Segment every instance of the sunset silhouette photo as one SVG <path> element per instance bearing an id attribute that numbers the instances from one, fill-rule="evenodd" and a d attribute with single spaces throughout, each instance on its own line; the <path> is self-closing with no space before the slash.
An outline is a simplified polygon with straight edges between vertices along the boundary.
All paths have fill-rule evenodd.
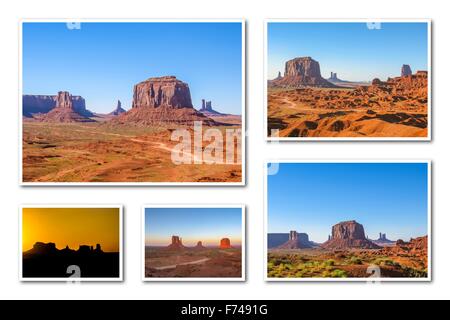
<path id="1" fill-rule="evenodd" d="M 21 216 L 22 222 L 21 226 L 22 230 L 21 244 L 22 252 L 21 267 L 22 281 L 32 280 L 54 281 L 72 279 L 80 279 L 93 281 L 120 280 L 122 276 L 121 263 L 121 240 L 122 208 L 117 206 L 73 207 L 27 206 L 22 208 Z"/>

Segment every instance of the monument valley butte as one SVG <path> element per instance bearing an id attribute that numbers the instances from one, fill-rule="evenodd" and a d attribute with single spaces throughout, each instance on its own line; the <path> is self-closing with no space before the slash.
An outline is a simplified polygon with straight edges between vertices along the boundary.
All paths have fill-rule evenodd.
<path id="1" fill-rule="evenodd" d="M 327 28 L 327 23 L 306 24 L 302 30 L 300 23 L 291 26 L 271 26 L 276 30 L 296 30 L 299 39 L 303 44 L 309 40 L 301 38 L 307 35 L 316 37 L 311 43 L 302 47 L 307 52 L 321 51 L 319 56 L 326 55 L 326 70 L 332 70 L 329 78 L 325 79 L 321 72 L 321 61 L 311 56 L 298 56 L 284 61 L 284 72 L 278 72 L 278 76 L 267 81 L 267 137 L 272 138 L 302 139 L 321 138 L 410 138 L 427 139 L 429 135 L 429 95 L 429 78 L 426 58 L 414 56 L 412 49 L 402 48 L 403 42 L 391 50 L 397 50 L 396 55 L 403 55 L 415 61 L 421 60 L 417 66 L 408 64 L 404 60 L 397 65 L 397 71 L 392 68 L 389 53 L 384 52 L 375 58 L 373 54 L 364 49 L 364 45 L 376 52 L 383 50 L 370 43 L 371 36 L 376 37 L 377 30 L 368 30 L 364 23 L 356 24 L 329 24 L 329 33 L 319 33 Z M 296 44 L 288 43 L 294 39 L 278 35 L 272 38 L 277 41 L 272 48 L 269 40 L 269 46 L 278 56 L 289 48 L 291 52 Z M 334 57 L 332 48 L 322 48 L 326 42 L 334 42 L 333 35 L 337 38 L 343 37 Z M 352 37 L 349 30 L 355 30 L 356 26 L 361 26 L 355 39 L 362 35 L 366 38 L 363 43 L 345 38 Z M 358 73 L 359 80 L 340 79 L 336 68 L 347 74 Z M 382 23 L 383 33 L 396 32 L 394 24 Z M 426 36 L 417 35 L 417 41 L 422 47 L 422 41 L 426 43 Z M 279 45 L 280 39 L 286 41 L 285 48 Z M 360 74 L 359 69 L 366 70 L 367 74 Z M 422 29 L 426 30 L 425 23 Z M 415 32 L 412 28 L 410 33 Z"/>
<path id="2" fill-rule="evenodd" d="M 33 248 L 23 253 L 22 258 L 22 278 L 68 278 L 73 276 L 75 271 L 74 266 L 80 271 L 78 277 L 83 278 L 119 278 L 120 274 L 120 256 L 119 252 L 104 252 L 99 243 L 95 246 L 85 245 L 80 245 L 77 250 L 72 249 L 67 246 L 63 249 L 57 249 L 55 243 L 49 243 L 35 242 Z"/>
<path id="3" fill-rule="evenodd" d="M 196 246 L 190 247 L 183 245 L 182 240 L 179 236 L 172 236 L 172 243 L 166 247 L 158 247 L 146 246 L 145 251 L 145 277 L 150 278 L 242 278 L 242 247 L 233 247 L 229 238 L 223 238 L 218 240 L 217 246 L 211 246 L 205 247 L 202 243 L 202 241 L 198 241 Z"/>
<path id="4" fill-rule="evenodd" d="M 78 31 L 66 28 L 64 23 L 49 24 L 35 22 L 24 24 L 24 59 L 28 64 L 48 71 L 36 74 L 32 68 L 24 69 L 24 86 L 22 100 L 22 182 L 26 184 L 45 183 L 130 183 L 143 184 L 188 183 L 221 183 L 244 184 L 242 159 L 244 146 L 242 131 L 242 86 L 237 86 L 242 80 L 242 23 L 139 23 L 83 23 Z M 139 52 L 129 48 L 122 55 L 110 50 L 110 42 L 96 40 L 96 31 L 106 33 L 110 40 L 126 42 L 131 46 L 137 46 L 127 34 L 132 31 L 134 36 L 146 37 L 151 34 L 160 39 L 160 47 L 179 39 L 179 30 L 192 35 L 190 46 L 184 48 L 186 55 L 191 55 L 192 61 L 187 61 L 180 55 L 161 55 L 153 50 L 144 50 L 149 44 L 139 44 Z M 47 55 L 59 59 L 63 42 L 73 48 L 72 37 L 81 44 L 74 55 L 74 64 L 85 66 L 86 73 L 77 72 L 70 63 L 65 70 L 58 69 Z M 202 42 L 212 31 L 229 35 L 223 44 L 212 45 L 210 50 L 200 52 L 193 44 Z M 60 46 L 49 48 L 32 50 L 34 43 L 50 38 L 53 33 L 65 33 Z M 96 81 L 106 72 L 120 74 L 122 65 L 133 66 L 135 73 L 131 75 L 111 77 L 106 81 Z M 198 100 L 193 103 L 190 85 L 173 75 L 166 75 L 165 70 L 178 70 L 195 84 L 194 95 Z M 205 75 L 204 69 L 212 65 L 217 66 L 227 65 L 226 70 L 210 79 L 211 74 Z M 98 53 L 96 64 L 81 47 L 88 42 Z M 103 101 L 118 101 L 106 110 Z M 221 54 L 230 55 L 230 60 L 222 60 Z M 37 55 L 38 50 L 43 50 L 49 54 Z M 89 97 L 77 94 L 88 91 Z M 99 58 L 102 52 L 109 60 Z M 236 81 L 223 81 L 222 76 Z M 162 76 L 152 76 L 152 69 L 157 74 Z M 82 92 L 71 92 L 74 87 Z M 72 80 L 74 72 L 78 81 Z M 46 92 L 36 88 L 47 88 Z M 210 98 L 219 96 L 218 101 Z M 40 81 L 34 81 L 36 75 Z M 115 91 L 110 88 L 113 83 Z M 225 52 L 222 45 L 228 48 Z"/>
<path id="5" fill-rule="evenodd" d="M 193 108 L 188 85 L 173 77 L 149 78 L 136 86 L 131 111 L 124 112 L 119 101 L 117 107 L 109 114 L 104 115 L 96 114 L 86 110 L 84 100 L 78 99 L 82 101 L 82 111 L 76 108 L 74 96 L 67 92 L 59 92 L 57 96 L 50 98 L 50 110 L 46 113 L 30 113 L 46 101 L 47 97 L 37 96 L 24 96 L 23 145 L 23 182 L 240 182 L 242 178 L 241 147 L 241 117 L 219 113 L 206 116 Z M 215 164 L 175 164 L 171 161 L 173 149 L 180 141 L 172 139 L 173 132 L 180 129 L 188 130 L 194 137 L 194 122 L 201 123 L 205 131 L 212 128 L 219 130 L 224 137 L 221 148 L 227 151 L 227 132 L 232 132 L 231 141 L 233 148 L 234 161 L 228 164 L 224 156 Z M 194 157 L 194 144 L 189 140 L 189 150 L 184 150 L 190 157 Z M 212 142 L 202 139 L 202 151 Z"/>
<path id="6" fill-rule="evenodd" d="M 334 225 L 329 240 L 321 244 L 310 241 L 306 233 L 298 234 L 295 230 L 287 234 L 268 234 L 268 253 L 267 274 L 269 278 L 367 278 L 371 277 L 384 278 L 428 278 L 428 236 L 411 239 L 408 243 L 402 240 L 392 241 L 386 238 L 386 234 L 381 234 L 377 240 L 371 240 L 365 234 L 363 226 L 355 221 L 345 221 Z M 279 240 L 287 240 L 280 244 Z"/>

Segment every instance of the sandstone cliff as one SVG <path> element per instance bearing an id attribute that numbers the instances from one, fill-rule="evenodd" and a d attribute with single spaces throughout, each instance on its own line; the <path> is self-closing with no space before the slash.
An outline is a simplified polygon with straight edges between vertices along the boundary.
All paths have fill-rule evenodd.
<path id="1" fill-rule="evenodd" d="M 148 79 L 135 85 L 133 97 L 132 108 L 143 108 L 147 107 L 152 108 L 157 108 L 162 106 L 174 108 L 193 108 L 189 87 L 187 84 L 179 80 L 174 76 L 165 76 L 163 77 L 157 77 Z"/>
<path id="2" fill-rule="evenodd" d="M 366 238 L 364 228 L 362 225 L 353 220 L 342 222 L 337 224 L 332 227 L 332 234 L 330 239 L 322 245 L 323 248 L 328 249 L 336 249 L 338 250 L 355 248 L 366 249 L 379 249 L 380 247 L 371 241 Z"/>
<path id="3" fill-rule="evenodd" d="M 125 124 L 132 123 L 140 125 L 151 125 L 160 124 L 158 125 L 172 124 L 191 125 L 195 121 L 202 121 L 202 125 L 213 125 L 217 123 L 193 108 L 191 98 L 189 87 L 187 84 L 177 79 L 173 76 L 167 76 L 158 78 L 151 78 L 140 83 L 134 86 L 134 90 L 132 108 L 128 112 L 124 113 L 112 120 L 117 123 L 123 123 Z"/>
<path id="4" fill-rule="evenodd" d="M 320 63 L 310 57 L 301 57 L 286 61 L 285 66 L 284 77 L 277 77 L 276 79 L 269 81 L 269 87 L 290 87 L 295 88 L 308 86 L 319 87 L 335 87 L 335 85 L 328 81 L 324 79 L 321 75 L 320 67 Z"/>
<path id="5" fill-rule="evenodd" d="M 121 114 L 126 112 L 126 110 L 122 108 L 122 105 L 120 100 L 118 100 L 116 108 L 110 113 L 107 115 L 116 116 L 117 116 Z"/>
<path id="6" fill-rule="evenodd" d="M 46 122 L 61 122 L 65 123 L 76 122 L 95 122 L 87 116 L 81 113 L 74 107 L 73 96 L 69 92 L 65 91 L 60 91 L 55 99 L 56 106 L 50 111 L 38 119 L 41 121 Z"/>
<path id="7" fill-rule="evenodd" d="M 309 236 L 305 233 L 298 233 L 295 231 L 291 231 L 289 234 L 289 240 L 276 248 L 281 249 L 295 249 L 312 248 L 313 246 L 311 242 L 309 240 Z"/>
<path id="8" fill-rule="evenodd" d="M 404 64 L 401 69 L 401 75 L 402 77 L 407 76 L 408 76 L 412 75 L 412 71 L 409 65 L 408 64 Z"/>
<path id="9" fill-rule="evenodd" d="M 33 117 L 33 115 L 44 114 L 49 112 L 56 107 L 57 103 L 58 95 L 23 95 L 22 100 L 22 108 L 23 116 L 29 117 Z M 80 114 L 86 117 L 90 117 L 94 114 L 86 108 L 86 103 L 84 98 L 80 96 L 72 95 L 72 106 L 75 111 Z"/>
<path id="10" fill-rule="evenodd" d="M 231 247 L 231 242 L 229 238 L 223 238 L 222 240 L 221 238 L 220 245 L 220 249 L 230 249 Z"/>

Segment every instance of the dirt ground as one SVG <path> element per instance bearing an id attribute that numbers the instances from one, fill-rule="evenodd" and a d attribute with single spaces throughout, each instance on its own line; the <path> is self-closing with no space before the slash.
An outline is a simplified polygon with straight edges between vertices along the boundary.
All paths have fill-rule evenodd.
<path id="1" fill-rule="evenodd" d="M 242 275 L 242 254 L 241 249 L 235 248 L 225 250 L 216 248 L 194 249 L 188 249 L 180 251 L 172 250 L 168 250 L 165 248 L 146 248 L 145 267 L 145 276 L 150 278 L 155 277 L 174 278 L 172 277 L 195 278 L 212 278 L 216 277 L 221 278 L 240 278 Z"/>
<path id="2" fill-rule="evenodd" d="M 230 164 L 220 162 L 213 164 L 175 164 L 171 159 L 172 148 L 179 142 L 170 140 L 172 128 L 158 127 L 111 126 L 105 123 L 51 123 L 24 121 L 23 126 L 23 182 L 30 182 L 241 182 L 242 176 L 242 165 L 240 161 Z M 227 127 L 217 127 L 223 132 Z M 211 142 L 204 142 L 204 147 Z"/>
<path id="3" fill-rule="evenodd" d="M 371 88 L 367 89 L 343 88 L 338 89 L 318 88 L 304 88 L 302 89 L 269 89 L 268 96 L 268 136 L 272 134 L 272 129 L 279 129 L 279 137 L 426 137 L 428 132 L 428 110 L 426 90 L 416 92 L 404 90 L 402 95 L 385 93 L 382 89 L 376 90 Z"/>

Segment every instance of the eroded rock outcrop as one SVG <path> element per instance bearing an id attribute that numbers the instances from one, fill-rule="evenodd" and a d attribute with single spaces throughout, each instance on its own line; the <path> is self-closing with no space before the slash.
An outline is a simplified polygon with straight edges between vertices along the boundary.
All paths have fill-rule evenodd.
<path id="1" fill-rule="evenodd" d="M 205 247 L 203 245 L 202 241 L 198 241 L 195 247 L 193 248 L 196 249 L 205 249 Z"/>
<path id="2" fill-rule="evenodd" d="M 117 105 L 115 109 L 110 113 L 109 114 L 109 115 L 116 116 L 120 115 L 121 114 L 126 112 L 126 110 L 122 108 L 122 105 L 120 100 L 118 100 L 117 103 Z"/>
<path id="3" fill-rule="evenodd" d="M 55 99 L 55 107 L 49 112 L 40 118 L 38 119 L 45 122 L 61 122 L 65 123 L 74 122 L 92 122 L 94 121 L 87 116 L 81 113 L 74 107 L 73 96 L 69 92 L 65 91 L 60 91 Z"/>
<path id="4" fill-rule="evenodd" d="M 33 115 L 41 114 L 45 114 L 49 112 L 55 108 L 57 104 L 58 95 L 23 95 L 22 100 L 22 106 L 23 116 L 28 117 L 33 117 Z M 84 98 L 76 95 L 72 95 L 72 108 L 78 113 L 84 116 L 88 117 L 93 116 L 93 113 L 86 108 L 86 103 Z"/>
<path id="5" fill-rule="evenodd" d="M 421 237 L 413 238 L 408 242 L 402 240 L 398 240 L 393 246 L 386 246 L 380 251 L 379 255 L 392 255 L 396 256 L 413 255 L 419 258 L 423 261 L 424 265 L 427 265 L 428 261 L 428 236 Z"/>
<path id="6" fill-rule="evenodd" d="M 195 121 L 202 121 L 202 124 L 207 125 L 215 124 L 214 121 L 193 108 L 190 92 L 188 84 L 184 83 L 173 76 L 166 76 L 157 78 L 150 78 L 135 85 L 134 89 L 132 107 L 128 112 L 124 113 L 112 121 L 124 123 L 134 123 L 142 125 L 165 124 L 183 124 L 190 125 Z"/>
<path id="7" fill-rule="evenodd" d="M 167 249 L 172 250 L 180 250 L 185 249 L 185 247 L 182 242 L 182 238 L 174 235 L 171 239 L 171 243 L 167 248 Z"/>
<path id="8" fill-rule="evenodd" d="M 405 65 L 402 65 L 401 71 L 401 75 L 402 77 L 407 76 L 408 76 L 412 75 L 412 71 L 410 66 L 407 64 L 403 64 Z"/>
<path id="9" fill-rule="evenodd" d="M 202 106 L 200 110 L 199 111 L 206 116 L 214 116 L 225 115 L 213 109 L 211 101 L 207 101 L 204 99 L 202 99 Z"/>
<path id="10" fill-rule="evenodd" d="M 353 220 L 349 221 L 341 222 L 332 227 L 331 239 L 322 244 L 322 247 L 326 249 L 336 249 L 338 250 L 354 248 L 369 249 L 379 249 L 380 247 L 371 241 L 367 239 L 365 233 L 363 225 L 360 224 Z"/>
<path id="11" fill-rule="evenodd" d="M 134 88 L 132 108 L 143 108 L 147 107 L 152 108 L 164 107 L 181 108 L 193 108 L 190 92 L 188 84 L 179 80 L 174 76 L 166 76 L 162 77 L 158 77 L 150 78 L 135 85 Z"/>
<path id="12" fill-rule="evenodd" d="M 231 242 L 229 238 L 223 238 L 222 240 L 221 238 L 220 245 L 220 249 L 230 249 L 231 247 Z"/>
<path id="13" fill-rule="evenodd" d="M 325 79 L 321 75 L 320 67 L 320 63 L 310 57 L 300 57 L 288 61 L 285 63 L 285 67 L 284 76 L 273 80 L 269 81 L 269 86 L 274 87 L 303 87 L 307 86 L 320 87 L 335 87 L 335 85 Z"/>
<path id="14" fill-rule="evenodd" d="M 281 249 L 295 249 L 312 248 L 313 246 L 309 240 L 309 236 L 305 233 L 298 233 L 295 231 L 290 231 L 289 236 L 289 240 L 276 248 Z"/>

